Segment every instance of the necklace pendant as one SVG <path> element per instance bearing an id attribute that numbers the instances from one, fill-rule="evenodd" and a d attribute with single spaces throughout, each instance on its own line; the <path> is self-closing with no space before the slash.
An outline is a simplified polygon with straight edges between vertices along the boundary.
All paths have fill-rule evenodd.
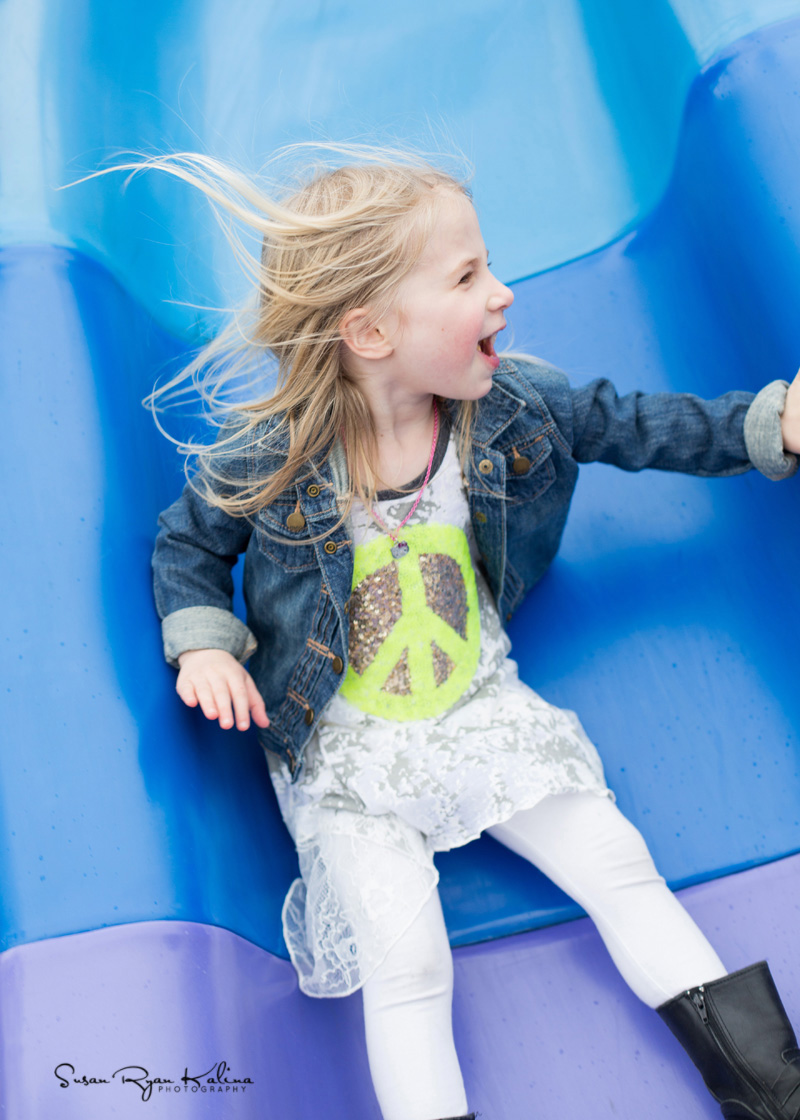
<path id="1" fill-rule="evenodd" d="M 404 541 L 400 540 L 395 543 L 391 550 L 392 556 L 396 559 L 402 558 L 408 554 L 409 550 L 409 545 Z"/>

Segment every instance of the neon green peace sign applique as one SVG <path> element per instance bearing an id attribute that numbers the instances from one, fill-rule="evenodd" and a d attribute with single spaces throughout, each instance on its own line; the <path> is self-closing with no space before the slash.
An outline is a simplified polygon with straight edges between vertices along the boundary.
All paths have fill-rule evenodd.
<path id="1" fill-rule="evenodd" d="M 383 534 L 356 548 L 350 609 L 349 668 L 340 691 L 346 699 L 367 713 L 398 721 L 429 718 L 445 712 L 465 691 L 475 674 L 480 654 L 480 624 L 477 588 L 465 531 L 448 524 L 426 524 L 403 529 L 402 536 L 409 546 L 409 554 L 397 560 L 391 556 L 392 539 Z"/>

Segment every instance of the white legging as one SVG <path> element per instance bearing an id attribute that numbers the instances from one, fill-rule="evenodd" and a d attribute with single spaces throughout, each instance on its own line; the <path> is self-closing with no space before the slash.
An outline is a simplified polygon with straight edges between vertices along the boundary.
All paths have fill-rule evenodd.
<path id="1" fill-rule="evenodd" d="M 726 975 L 726 969 L 712 947 L 659 875 L 641 835 L 610 800 L 587 792 L 547 797 L 532 809 L 517 812 L 509 821 L 488 829 L 488 834 L 535 865 L 583 907 L 592 918 L 623 978 L 644 1002 L 654 1008 L 684 990 Z M 453 962 L 437 890 L 362 989 L 368 1056 L 375 1091 L 385 1120 L 435 1120 L 466 1115 L 467 1100 L 452 1033 Z"/>

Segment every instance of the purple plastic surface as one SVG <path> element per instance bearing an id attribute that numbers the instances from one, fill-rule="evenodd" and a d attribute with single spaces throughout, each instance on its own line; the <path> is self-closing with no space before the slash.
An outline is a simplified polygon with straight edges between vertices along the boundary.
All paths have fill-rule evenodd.
<path id="1" fill-rule="evenodd" d="M 225 929 L 196 923 L 158 921 L 123 925 L 10 948 L 0 959 L 4 1069 L 0 1075 L 0 1114 L 15 1120 L 118 1120 L 209 1117 L 232 1120 L 381 1120 L 368 1074 L 360 995 L 336 1000 L 312 1000 L 299 993 L 291 965 Z M 656 1015 L 637 1000 L 619 977 L 589 919 L 455 950 L 454 1030 L 471 1106 L 482 1120 L 578 1118 L 636 1120 L 659 1117 L 710 1118 L 720 1115 L 695 1071 Z M 800 930 L 800 857 L 796 856 L 688 889 L 680 897 L 733 971 L 766 956 L 791 1018 L 800 1023 L 800 971 L 795 954 Z M 172 1078 L 172 1088 L 155 1085 L 147 1101 L 143 1087 L 111 1075 L 126 1066 L 143 1066 L 151 1077 Z M 189 1092 L 180 1079 L 184 1073 L 228 1078 L 230 1086 Z M 61 1086 L 53 1071 L 62 1063 L 72 1063 L 76 1077 L 108 1078 L 107 1084 Z M 233 1089 L 234 1078 L 250 1078 L 252 1084 Z"/>

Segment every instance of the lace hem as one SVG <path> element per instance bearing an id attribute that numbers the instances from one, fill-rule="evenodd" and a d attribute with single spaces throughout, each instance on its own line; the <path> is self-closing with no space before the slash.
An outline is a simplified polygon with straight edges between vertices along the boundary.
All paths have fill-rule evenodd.
<path id="1" fill-rule="evenodd" d="M 439 882 L 439 875 L 424 837 L 395 818 L 370 818 L 338 810 L 321 810 L 323 832 L 298 851 L 302 878 L 294 880 L 287 894 L 282 913 L 284 936 L 301 991 L 312 997 L 343 997 L 363 986 L 418 915 Z"/>

